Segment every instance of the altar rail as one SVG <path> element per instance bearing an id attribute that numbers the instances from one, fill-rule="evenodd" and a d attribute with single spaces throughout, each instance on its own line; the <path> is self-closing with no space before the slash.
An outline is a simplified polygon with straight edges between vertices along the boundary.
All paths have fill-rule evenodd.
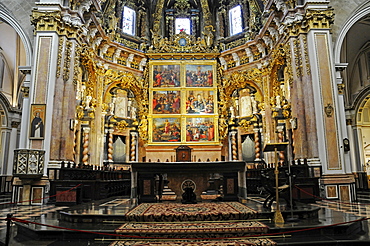
<path id="1" fill-rule="evenodd" d="M 320 196 L 319 183 L 319 179 L 321 176 L 321 166 L 309 166 L 305 160 L 300 161 L 294 161 L 290 167 L 292 180 L 292 195 L 295 200 L 302 202 L 313 202 L 315 198 Z M 274 172 L 275 168 L 275 164 L 269 164 L 261 162 L 255 162 L 253 163 L 247 163 L 246 180 L 247 178 L 247 191 L 248 195 L 253 194 L 263 194 L 265 191 L 263 187 L 267 182 L 271 182 L 274 187 L 275 177 Z M 289 184 L 289 169 L 288 165 L 281 165 L 278 167 L 279 173 L 279 185 Z"/>
<path id="2" fill-rule="evenodd" d="M 119 195 L 126 196 L 130 195 L 131 189 L 131 175 L 129 170 L 118 170 L 106 167 L 97 167 L 86 165 L 77 166 L 72 164 L 62 164 L 61 168 L 48 168 L 48 174 L 50 181 L 50 193 L 51 197 L 48 203 L 54 203 L 57 205 L 70 205 L 88 201 L 97 200 Z M 78 185 L 81 184 L 78 188 L 66 195 L 64 193 L 63 197 L 54 197 L 57 193 L 65 191 Z"/>

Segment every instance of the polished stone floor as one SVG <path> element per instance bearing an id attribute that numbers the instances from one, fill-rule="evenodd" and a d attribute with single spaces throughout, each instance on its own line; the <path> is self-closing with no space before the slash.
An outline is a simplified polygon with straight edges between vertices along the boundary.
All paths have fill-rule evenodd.
<path id="1" fill-rule="evenodd" d="M 50 205 L 30 206 L 12 206 L 0 209 L 2 216 L 0 223 L 0 243 L 5 243 L 6 227 L 5 216 L 10 213 L 16 218 L 31 222 L 18 227 L 27 229 L 17 230 L 16 223 L 12 223 L 10 234 L 10 245 L 70 246 L 79 245 L 109 245 L 114 237 L 110 236 L 123 222 L 124 214 L 134 207 L 135 203 L 125 197 L 118 197 L 105 200 L 82 204 L 71 207 Z M 280 245 L 370 245 L 369 226 L 370 210 L 369 202 L 365 199 L 370 196 L 369 192 L 361 202 L 351 203 L 343 203 L 327 201 L 318 201 L 312 204 L 300 205 L 299 209 L 318 210 L 318 218 L 302 219 L 295 221 L 287 221 L 283 224 L 276 224 L 268 219 L 261 219 L 263 223 L 270 227 L 270 238 Z M 263 198 L 257 197 L 250 197 L 245 204 L 261 213 L 271 212 L 262 207 Z M 65 217 L 79 218 L 76 222 L 61 218 L 64 213 Z M 100 217 L 97 221 L 90 221 L 91 217 Z M 67 228 L 81 231 L 70 232 Z M 350 222 L 363 219 L 365 220 L 355 223 Z M 35 231 L 35 234 L 30 234 L 26 231 Z M 59 228 L 47 227 L 48 224 Z M 290 213 L 282 209 L 283 213 Z M 92 234 L 87 232 L 92 232 L 100 234 Z M 36 226 L 33 222 L 38 223 Z"/>

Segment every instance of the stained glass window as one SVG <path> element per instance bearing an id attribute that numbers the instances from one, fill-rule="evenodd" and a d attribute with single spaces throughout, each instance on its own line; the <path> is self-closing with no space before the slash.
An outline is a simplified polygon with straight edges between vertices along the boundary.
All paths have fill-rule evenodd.
<path id="1" fill-rule="evenodd" d="M 186 33 L 187 34 L 191 34 L 190 21 L 190 19 L 188 18 L 176 18 L 175 23 L 175 33 L 178 34 L 182 31 L 185 31 Z"/>
<path id="2" fill-rule="evenodd" d="M 239 5 L 236 6 L 229 10 L 230 29 L 230 34 L 231 36 L 242 32 L 243 31 L 242 16 L 241 6 Z"/>
<path id="3" fill-rule="evenodd" d="M 130 35 L 135 35 L 135 18 L 136 14 L 134 10 L 125 6 L 124 9 L 122 19 L 122 32 L 123 32 Z"/>

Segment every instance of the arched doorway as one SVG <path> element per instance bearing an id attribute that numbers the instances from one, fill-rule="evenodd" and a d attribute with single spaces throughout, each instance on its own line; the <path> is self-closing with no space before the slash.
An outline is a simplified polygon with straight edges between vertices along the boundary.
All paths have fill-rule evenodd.
<path id="1" fill-rule="evenodd" d="M 358 158 L 359 163 L 364 164 L 360 166 L 362 170 L 367 172 L 367 175 L 370 175 L 370 91 L 369 94 L 361 101 L 356 114 L 356 121 L 355 126 L 357 133 Z"/>

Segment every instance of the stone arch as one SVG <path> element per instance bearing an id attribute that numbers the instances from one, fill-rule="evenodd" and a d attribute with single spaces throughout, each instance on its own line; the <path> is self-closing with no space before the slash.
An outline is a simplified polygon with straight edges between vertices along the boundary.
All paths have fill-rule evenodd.
<path id="1" fill-rule="evenodd" d="M 33 54 L 31 42 L 23 29 L 16 19 L 1 5 L 0 6 L 0 19 L 1 19 L 7 23 L 12 27 L 14 28 L 14 29 L 20 37 L 24 46 L 26 54 L 26 66 L 30 66 L 32 63 L 32 54 Z"/>
<path id="2" fill-rule="evenodd" d="M 345 38 L 352 26 L 362 18 L 365 16 L 370 14 L 370 6 L 364 6 L 366 7 L 361 6 L 360 8 L 354 15 L 350 16 L 344 24 L 339 34 L 334 46 L 334 63 L 337 64 L 341 62 L 341 52 L 343 44 Z"/>

